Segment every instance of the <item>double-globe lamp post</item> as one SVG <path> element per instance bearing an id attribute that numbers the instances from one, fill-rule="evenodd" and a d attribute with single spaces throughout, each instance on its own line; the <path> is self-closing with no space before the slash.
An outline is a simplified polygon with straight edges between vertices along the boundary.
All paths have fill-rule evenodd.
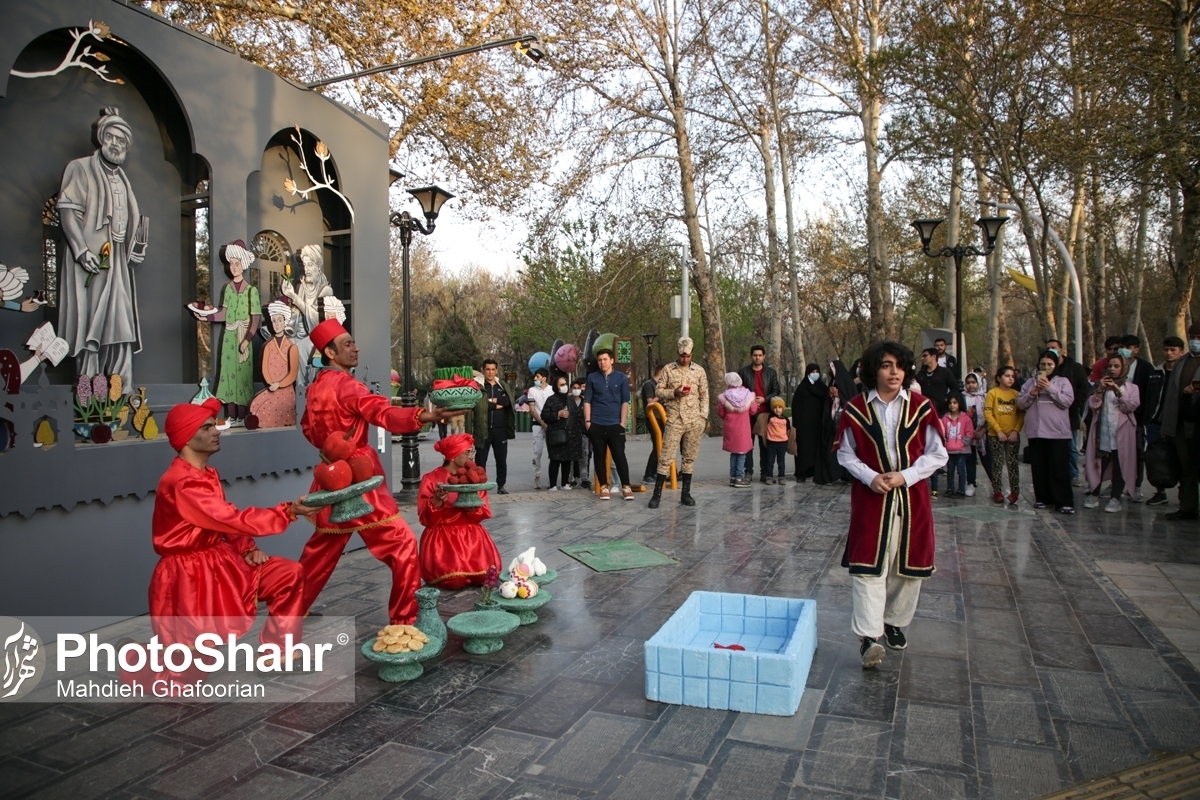
<path id="1" fill-rule="evenodd" d="M 953 257 L 955 265 L 955 332 L 954 355 L 958 360 L 960 371 L 964 373 L 967 368 L 964 362 L 965 346 L 965 335 L 962 319 L 963 309 L 961 264 L 965 256 L 987 256 L 994 251 L 997 239 L 1002 226 L 1009 219 L 1005 217 L 982 217 L 974 223 L 981 229 L 985 239 L 985 248 L 982 250 L 970 245 L 965 246 L 960 243 L 953 246 L 948 245 L 937 251 L 930 251 L 930 244 L 936 228 L 943 222 L 944 218 L 930 219 L 918 219 L 909 223 L 918 231 L 924 255 L 933 258 Z"/>
<path id="2" fill-rule="evenodd" d="M 408 408 L 417 407 L 417 399 L 413 384 L 413 370 L 411 340 L 410 250 L 415 232 L 428 236 L 434 231 L 436 219 L 443 204 L 455 196 L 436 186 L 407 190 L 420 204 L 427 224 L 424 226 L 406 210 L 392 213 L 389 218 L 390 224 L 399 230 L 402 249 L 402 291 L 403 295 L 402 314 L 403 362 L 401 406 Z M 401 435 L 401 483 L 403 491 L 412 491 L 420 484 L 421 472 L 416 432 Z"/>

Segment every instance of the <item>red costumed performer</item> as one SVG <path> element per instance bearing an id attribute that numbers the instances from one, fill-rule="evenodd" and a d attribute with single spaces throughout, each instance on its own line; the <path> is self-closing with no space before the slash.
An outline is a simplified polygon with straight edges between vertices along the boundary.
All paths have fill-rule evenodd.
<path id="1" fill-rule="evenodd" d="M 417 502 L 418 518 L 425 528 L 420 541 L 420 558 L 421 576 L 425 583 L 447 590 L 460 589 L 469 585 L 481 585 L 489 568 L 495 566 L 500 569 L 500 555 L 488 532 L 480 523 L 492 516 L 485 491 L 480 493 L 484 503 L 478 507 L 458 508 L 453 505 L 458 493 L 444 491 L 438 485 L 448 483 L 452 473 L 474 455 L 474 437 L 468 434 L 455 434 L 437 442 L 433 447 L 445 457 L 445 463 L 422 477 Z"/>
<path id="2" fill-rule="evenodd" d="M 868 391 L 853 398 L 845 407 L 833 447 L 842 466 L 855 478 L 851 492 L 851 519 L 842 565 L 852 573 L 853 632 L 861 638 L 860 654 L 864 668 L 877 667 L 886 652 L 876 639 L 886 634 L 888 647 L 903 649 L 908 645 L 901 629 L 911 623 L 919 598 L 921 581 L 933 575 L 935 549 L 931 499 L 927 479 L 948 461 L 940 421 L 929 399 L 907 389 L 914 356 L 908 348 L 895 342 L 876 342 L 863 353 L 861 380 Z"/>
<path id="3" fill-rule="evenodd" d="M 239 509 L 226 501 L 217 471 L 207 465 L 209 457 L 220 449 L 216 418 L 221 403 L 213 397 L 202 405 L 180 404 L 170 410 L 164 427 L 171 445 L 179 454 L 157 485 L 153 516 L 153 548 L 161 556 L 150 583 L 149 602 L 154 630 L 164 644 L 180 642 L 190 646 L 201 632 L 242 636 L 253 626 L 259 600 L 266 602 L 270 617 L 261 634 L 261 642 L 284 645 L 287 633 L 297 642 L 301 639 L 304 612 L 301 569 L 299 563 L 279 557 L 270 557 L 256 548 L 252 537 L 282 534 L 299 515 L 316 512 L 297 501 L 270 508 Z"/>
<path id="4" fill-rule="evenodd" d="M 390 624 L 413 624 L 418 608 L 414 592 L 421 586 L 415 537 L 401 516 L 387 484 L 385 471 L 374 448 L 368 444 L 368 424 L 396 434 L 415 433 L 427 422 L 440 422 L 462 413 L 439 409 L 432 412 L 392 406 L 388 397 L 371 393 L 364 384 L 353 377 L 350 370 L 358 364 L 358 349 L 352 337 L 335 318 L 315 326 L 309 337 L 326 366 L 307 390 L 306 408 L 300 426 L 305 437 L 319 449 L 331 433 L 348 431 L 355 448 L 351 456 L 365 456 L 372 461 L 372 475 L 385 476 L 383 484 L 362 496 L 375 510 L 357 519 L 337 524 L 329 522 L 329 508 L 312 517 L 317 529 L 301 553 L 300 562 L 304 572 L 304 609 L 309 609 L 334 570 L 350 536 L 358 532 L 371 553 L 391 570 L 393 577 L 388 609 Z M 313 491 L 320 489 L 314 480 Z"/>

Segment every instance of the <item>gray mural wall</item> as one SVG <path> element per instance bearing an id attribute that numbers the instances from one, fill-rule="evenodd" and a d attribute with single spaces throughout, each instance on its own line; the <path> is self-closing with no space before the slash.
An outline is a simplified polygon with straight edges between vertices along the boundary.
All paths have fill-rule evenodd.
<path id="1" fill-rule="evenodd" d="M 143 348 L 134 358 L 134 386 L 143 386 L 160 426 L 170 405 L 190 399 L 197 390 L 196 324 L 183 306 L 196 298 L 194 252 L 184 200 L 202 179 L 209 180 L 212 297 L 219 297 L 225 276 L 215 254 L 220 244 L 283 228 L 293 248 L 322 241 L 329 229 L 328 198 L 307 203 L 274 185 L 281 168 L 267 157 L 296 125 L 328 145 L 340 188 L 355 207 L 347 260 L 325 267 L 347 309 L 362 353 L 359 374 L 386 383 L 389 367 L 389 271 L 357 266 L 388 264 L 387 187 L 387 127 L 242 60 L 222 46 L 145 11 L 108 0 L 17 0 L 0 5 L 0 173 L 0 262 L 29 270 L 29 291 L 45 288 L 43 205 L 58 192 L 66 163 L 94 152 L 93 125 L 104 106 L 118 106 L 132 129 L 132 145 L 124 168 L 144 214 L 152 220 L 146 261 L 135 268 Z M 96 444 L 77 443 L 71 433 L 73 365 L 68 357 L 58 368 L 36 371 L 17 395 L 0 395 L 0 419 L 14 423 L 17 441 L 0 459 L 0 614 L 87 614 L 127 616 L 146 612 L 146 590 L 154 563 L 149 524 L 156 482 L 174 454 L 164 438 Z M 230 432 L 214 461 L 235 503 L 269 505 L 307 491 L 317 454 L 294 427 L 267 431 Z M 72 42 L 69 32 L 94 22 L 106 22 L 113 36 L 91 46 L 104 55 L 107 73 L 123 83 L 108 82 L 89 70 L 72 66 L 53 76 L 24 78 L 9 73 L 54 70 Z M 31 313 L 0 311 L 0 346 L 27 358 L 24 343 L 34 328 L 57 315 L 50 307 Z M 296 558 L 310 529 L 298 523 L 287 534 L 263 542 L 266 551 Z M 59 443 L 49 448 L 33 447 L 33 425 L 44 416 L 54 421 Z M 350 227 L 345 213 L 334 220 L 334 228 Z M 390 442 L 381 458 L 390 465 Z"/>

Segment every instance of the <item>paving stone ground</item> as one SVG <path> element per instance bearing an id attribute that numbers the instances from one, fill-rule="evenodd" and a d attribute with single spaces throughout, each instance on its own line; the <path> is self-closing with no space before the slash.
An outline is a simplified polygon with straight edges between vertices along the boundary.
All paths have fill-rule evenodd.
<path id="1" fill-rule="evenodd" d="M 315 797 L 490 798 L 1034 798 L 1170 754 L 1200 748 L 1200 676 L 1147 603 L 1161 590 L 1126 577 L 1168 578 L 1184 603 L 1195 589 L 1188 567 L 1200 566 L 1200 523 L 1167 523 L 1158 509 L 1135 505 L 1119 515 L 1085 511 L 1072 518 L 1036 512 L 1026 502 L 997 514 L 986 496 L 936 503 L 938 573 L 926 583 L 905 653 L 889 652 L 879 670 L 862 671 L 849 625 L 849 579 L 839 563 L 849 510 L 848 487 L 789 484 L 735 490 L 724 485 L 719 442 L 708 441 L 694 508 L 684 508 L 669 494 L 659 511 L 646 510 L 645 499 L 603 502 L 585 493 L 517 492 L 497 500 L 489 527 L 505 558 L 531 545 L 561 575 L 539 622 L 509 635 L 501 652 L 469 656 L 455 636 L 419 681 L 404 686 L 381 683 L 368 662 L 360 659 L 356 703 L 343 705 L 0 705 L 0 797 L 286 798 Z M 817 599 L 819 645 L 799 712 L 788 719 L 670 706 L 644 700 L 641 644 L 697 589 Z M 327 614 L 356 614 L 363 638 L 383 623 L 388 573 L 363 550 L 346 555 L 317 606 Z M 677 558 L 679 566 L 596 574 L 556 551 L 560 545 L 622 538 L 645 544 Z M 475 592 L 444 594 L 443 617 L 470 609 Z"/>

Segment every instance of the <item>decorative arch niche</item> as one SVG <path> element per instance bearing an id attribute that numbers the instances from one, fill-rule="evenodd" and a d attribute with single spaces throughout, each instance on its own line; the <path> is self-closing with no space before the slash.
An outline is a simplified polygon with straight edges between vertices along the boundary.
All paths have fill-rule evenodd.
<path id="1" fill-rule="evenodd" d="M 102 108 L 115 105 L 133 129 L 133 142 L 124 168 L 143 213 L 151 218 L 146 260 L 134 270 L 142 348 L 134 357 L 134 381 L 150 385 L 193 382 L 197 367 L 196 331 L 181 312 L 181 305 L 195 290 L 195 234 L 188 235 L 187 220 L 176 217 L 176 210 L 208 175 L 207 162 L 195 155 L 190 123 L 177 95 L 159 71 L 139 50 L 118 38 L 88 39 L 110 81 L 88 69 L 70 67 L 56 74 L 33 77 L 8 76 L 7 95 L 0 100 L 0 173 L 5 179 L 5 192 L 0 193 L 0 262 L 23 266 L 30 274 L 28 291 L 47 290 L 48 299 L 57 295 L 54 280 L 61 280 L 63 248 L 52 200 L 57 197 L 66 163 L 95 151 L 94 125 Z M 41 35 L 26 45 L 12 68 L 28 73 L 53 71 L 73 44 L 72 29 L 61 29 Z M 0 345 L 24 340 L 31 329 L 47 319 L 60 329 L 57 305 L 49 303 L 37 312 L 0 315 Z M 71 383 L 75 362 L 69 357 L 47 371 L 53 384 Z"/>

